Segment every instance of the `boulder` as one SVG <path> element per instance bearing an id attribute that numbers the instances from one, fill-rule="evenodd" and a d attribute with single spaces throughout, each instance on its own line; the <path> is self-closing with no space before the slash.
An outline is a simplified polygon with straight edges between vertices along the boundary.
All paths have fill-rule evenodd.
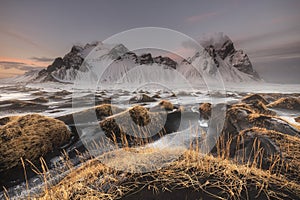
<path id="1" fill-rule="evenodd" d="M 231 107 L 240 107 L 249 109 L 256 113 L 263 114 L 267 115 L 276 116 L 276 112 L 269 110 L 268 109 L 265 104 L 258 100 L 255 100 L 251 101 L 251 102 L 247 104 L 243 103 L 239 104 L 235 104 Z"/>
<path id="2" fill-rule="evenodd" d="M 265 98 L 258 94 L 251 94 L 253 95 L 249 95 L 243 98 L 241 101 L 242 102 L 247 104 L 251 104 L 253 102 L 257 102 L 259 101 L 265 105 L 268 105 L 269 103 Z"/>
<path id="3" fill-rule="evenodd" d="M 247 129 L 240 132 L 239 134 L 232 138 L 229 143 L 227 142 L 222 144 L 218 143 L 220 149 L 224 149 L 227 158 L 230 158 L 241 164 L 246 164 L 254 166 L 265 169 L 269 169 L 269 168 L 277 157 L 281 157 L 281 152 L 279 147 L 272 139 L 268 137 L 268 134 L 272 134 L 272 131 L 264 129 L 254 127 L 254 128 Z"/>
<path id="4" fill-rule="evenodd" d="M 295 120 L 296 122 L 300 123 L 300 116 L 298 117 L 296 117 Z"/>
<path id="5" fill-rule="evenodd" d="M 140 103 L 155 102 L 156 100 L 154 98 L 149 96 L 145 94 L 143 94 L 133 97 L 129 100 L 131 104 L 132 103 Z"/>
<path id="6" fill-rule="evenodd" d="M 110 104 L 103 104 L 90 109 L 89 109 L 79 112 L 62 116 L 58 117 L 57 118 L 57 119 L 62 121 L 66 124 L 68 125 L 75 124 L 73 116 L 76 116 L 76 119 L 80 119 L 79 121 L 85 120 L 85 122 L 90 122 L 91 122 L 93 117 L 96 116 L 97 120 L 101 121 L 102 120 L 106 117 L 107 117 L 121 112 L 125 110 L 115 106 L 114 106 Z"/>
<path id="7" fill-rule="evenodd" d="M 270 108 L 276 108 L 283 109 L 296 110 L 300 111 L 300 98 L 290 97 L 283 97 L 285 98 L 281 98 L 276 101 L 271 103 L 267 105 Z"/>
<path id="8" fill-rule="evenodd" d="M 31 102 L 38 103 L 48 103 L 49 101 L 47 98 L 43 97 L 40 97 L 30 100 Z"/>
<path id="9" fill-rule="evenodd" d="M 36 114 L 31 114 L 23 116 L 18 117 L 16 116 L 1 119 L 0 134 L 0 172 L 10 169 L 14 167 L 22 165 L 21 158 L 24 160 L 28 159 L 33 162 L 38 161 L 40 157 L 41 157 L 64 144 L 68 142 L 70 138 L 71 133 L 65 125 L 64 123 L 58 120 Z"/>
<path id="10" fill-rule="evenodd" d="M 153 98 L 155 98 L 158 99 L 162 97 L 158 94 L 156 94 L 151 97 Z"/>
<path id="11" fill-rule="evenodd" d="M 165 112 L 151 112 L 147 109 L 141 106 L 134 106 L 134 107 L 115 115 L 109 117 L 101 121 L 100 125 L 106 136 L 116 143 L 120 143 L 128 145 L 137 144 L 143 144 L 157 139 L 166 134 L 177 131 L 179 127 L 181 118 L 181 111 L 176 111 L 167 113 Z"/>
<path id="12" fill-rule="evenodd" d="M 199 106 L 200 118 L 207 120 L 210 118 L 211 114 L 211 112 L 212 108 L 210 103 L 203 103 Z"/>
<path id="13" fill-rule="evenodd" d="M 294 126 L 290 124 L 286 121 L 278 117 L 275 117 L 267 115 L 256 113 L 252 110 L 250 110 L 246 108 L 241 108 L 236 107 L 229 109 L 226 114 L 226 117 L 223 129 L 224 134 L 227 135 L 234 136 L 241 131 L 247 129 L 254 127 L 264 128 L 268 130 L 272 130 L 294 136 L 300 137 L 300 132 Z"/>
<path id="14" fill-rule="evenodd" d="M 63 90 L 61 91 L 56 92 L 52 95 L 57 96 L 65 96 L 70 95 L 73 93 L 66 90 Z"/>
<path id="15" fill-rule="evenodd" d="M 172 111 L 174 108 L 174 106 L 170 101 L 166 100 L 161 100 L 156 107 L 155 105 L 151 110 L 152 112 L 155 111 L 164 111 L 162 110 L 168 111 Z"/>

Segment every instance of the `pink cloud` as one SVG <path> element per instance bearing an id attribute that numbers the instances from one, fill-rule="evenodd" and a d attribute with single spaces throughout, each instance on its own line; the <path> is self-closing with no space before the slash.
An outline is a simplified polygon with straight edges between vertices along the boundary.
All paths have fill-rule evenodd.
<path id="1" fill-rule="evenodd" d="M 215 16 L 219 15 L 221 13 L 215 12 L 207 12 L 209 13 L 204 13 L 199 15 L 195 15 L 187 18 L 186 21 L 190 23 L 202 21 Z"/>
<path id="2" fill-rule="evenodd" d="M 299 14 L 292 14 L 294 15 L 279 16 L 275 18 L 274 17 L 271 21 L 271 24 L 282 24 L 287 22 L 298 21 L 300 16 Z"/>

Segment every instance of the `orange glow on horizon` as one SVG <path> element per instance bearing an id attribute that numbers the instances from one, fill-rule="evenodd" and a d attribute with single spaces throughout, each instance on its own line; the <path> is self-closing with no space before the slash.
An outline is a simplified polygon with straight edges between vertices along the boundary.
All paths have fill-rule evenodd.
<path id="1" fill-rule="evenodd" d="M 27 65 L 39 67 L 46 67 L 52 63 L 50 62 L 44 62 L 36 61 L 28 59 L 17 58 L 7 57 L 1 57 L 0 55 L 0 62 L 16 62 L 23 63 Z"/>
<path id="2" fill-rule="evenodd" d="M 28 59 L 17 58 L 9 57 L 1 57 L 0 55 L 0 62 L 13 62 L 20 63 L 20 65 L 26 65 L 39 68 L 44 67 L 46 67 L 52 63 L 50 62 L 44 62 L 36 61 Z M 27 71 L 19 69 L 12 67 L 8 69 L 3 68 L 2 69 L 0 64 L 0 78 L 6 78 L 13 77 L 15 76 L 24 74 Z"/>

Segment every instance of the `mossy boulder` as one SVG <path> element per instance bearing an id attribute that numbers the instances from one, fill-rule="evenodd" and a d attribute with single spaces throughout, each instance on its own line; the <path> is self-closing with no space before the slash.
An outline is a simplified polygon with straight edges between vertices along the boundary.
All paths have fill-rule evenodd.
<path id="1" fill-rule="evenodd" d="M 168 111 L 172 111 L 174 108 L 173 104 L 169 101 L 167 100 L 161 100 L 159 103 L 159 105 L 163 108 Z"/>
<path id="2" fill-rule="evenodd" d="M 211 115 L 212 105 L 209 103 L 202 103 L 199 107 L 200 117 L 203 119 L 207 120 L 209 119 Z"/>
<path id="3" fill-rule="evenodd" d="M 276 101 L 271 103 L 267 105 L 267 107 L 272 108 L 287 109 L 292 110 L 296 110 L 300 111 L 300 98 L 290 97 L 283 97 L 285 98 L 281 98 Z"/>
<path id="4" fill-rule="evenodd" d="M 115 115 L 109 117 L 101 121 L 100 125 L 106 136 L 115 142 L 125 144 L 127 143 L 132 144 L 141 144 L 145 143 L 150 142 L 157 139 L 163 135 L 176 131 L 179 127 L 180 122 L 181 118 L 181 111 L 176 111 L 168 113 L 164 112 L 150 112 L 148 109 L 141 106 L 134 106 L 134 107 Z"/>
<path id="5" fill-rule="evenodd" d="M 64 144 L 70 140 L 71 133 L 65 125 L 64 123 L 58 120 L 36 114 L 27 115 L 18 117 L 14 116 L 15 117 L 2 118 L 1 121 L 6 123 L 1 123 L 0 130 L 0 172 L 10 169 L 17 166 L 21 166 L 21 157 L 24 160 L 28 159 L 33 162 L 38 160 L 41 157 Z"/>
<path id="6" fill-rule="evenodd" d="M 163 111 L 163 110 L 167 111 L 171 111 L 175 108 L 174 106 L 170 101 L 166 100 L 162 100 L 158 103 L 159 104 L 155 106 L 150 110 L 153 111 Z"/>

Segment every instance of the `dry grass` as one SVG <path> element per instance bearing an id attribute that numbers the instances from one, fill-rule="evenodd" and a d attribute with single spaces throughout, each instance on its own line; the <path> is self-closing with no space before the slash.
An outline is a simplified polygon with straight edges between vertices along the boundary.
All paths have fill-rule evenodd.
<path id="1" fill-rule="evenodd" d="M 296 110 L 300 110 L 300 98 L 290 97 L 284 97 L 286 98 L 281 98 L 276 101 L 269 104 L 267 106 L 271 108 L 276 108 L 287 109 Z"/>
<path id="2" fill-rule="evenodd" d="M 264 171 L 253 167 L 249 167 L 235 164 L 230 161 L 210 156 L 202 156 L 197 151 L 187 150 L 182 154 L 178 160 L 170 162 L 169 165 L 155 171 L 142 173 L 132 173 L 119 171 L 104 165 L 97 159 L 89 161 L 82 167 L 74 171 L 60 183 L 46 192 L 40 199 L 179 199 L 198 199 L 202 198 L 207 199 L 251 199 L 255 198 L 262 199 L 296 199 L 300 194 L 300 186 L 284 177 L 274 175 L 268 171 Z M 148 155 L 155 154 L 149 157 L 155 163 L 159 156 L 157 154 L 161 155 L 178 154 L 176 149 L 168 149 L 167 151 L 155 152 L 147 152 Z M 124 164 L 127 166 L 135 166 L 136 159 L 133 155 L 125 157 L 126 163 L 118 160 L 117 158 L 112 159 L 113 165 Z M 145 158 L 145 152 L 139 152 L 141 158 Z M 119 158 L 125 154 L 116 152 Z"/>
<path id="3" fill-rule="evenodd" d="M 292 127 L 298 130 L 299 132 L 300 130 L 300 125 L 296 124 L 297 123 L 292 123 L 278 116 L 273 116 L 261 114 L 255 113 L 249 115 L 249 121 L 251 122 L 255 122 L 255 126 L 256 125 L 263 128 L 264 127 L 265 127 L 264 123 L 264 119 L 270 119 L 272 118 L 280 120 L 288 124 Z"/>
<path id="4" fill-rule="evenodd" d="M 254 101 L 259 101 L 263 103 L 265 105 L 269 104 L 268 103 L 268 102 L 265 98 L 258 94 L 253 94 L 249 95 L 243 98 L 241 101 L 248 104 L 248 103 L 252 103 Z"/>
<path id="5" fill-rule="evenodd" d="M 300 185 L 300 173 L 299 175 L 300 169 L 300 138 L 298 137 L 292 136 L 285 134 L 279 132 L 262 129 L 254 128 L 258 129 L 260 133 L 266 135 L 276 143 L 279 147 L 281 151 L 282 155 L 281 161 L 274 163 L 274 166 L 277 165 L 277 172 L 275 171 L 273 172 L 280 174 L 288 179 L 296 182 Z"/>
<path id="6" fill-rule="evenodd" d="M 296 183 L 300 184 L 300 138 L 286 134 L 263 128 L 255 127 L 243 130 L 237 135 L 235 137 L 227 138 L 220 137 L 217 143 L 214 155 L 219 158 L 224 159 L 230 159 L 236 164 L 244 163 L 249 166 L 267 170 L 268 171 L 279 176 L 284 176 L 287 180 L 296 182 Z M 246 152 L 248 147 L 248 153 Z"/>
<path id="7" fill-rule="evenodd" d="M 238 161 L 225 156 L 231 144 L 232 140 L 227 141 L 219 150 L 218 156 L 202 155 L 196 147 L 198 144 L 191 143 L 190 150 L 183 149 L 178 147 L 161 149 L 147 147 L 139 148 L 131 148 L 127 147 L 109 152 L 87 162 L 80 168 L 72 171 L 68 176 L 57 185 L 49 189 L 45 190 L 45 194 L 38 199 L 48 200 L 49 199 L 255 199 L 297 199 L 300 195 L 299 175 L 300 157 L 300 140 L 299 138 L 260 128 L 255 127 L 241 132 L 240 135 L 244 135 L 248 131 L 256 132 L 263 136 L 271 138 L 274 143 L 280 147 L 283 155 L 267 158 L 270 161 L 268 169 L 264 170 L 260 168 L 261 164 L 257 163 L 248 165 L 249 163 L 242 164 Z M 264 152 L 265 148 L 253 145 L 253 156 L 257 157 Z"/>
<path id="8" fill-rule="evenodd" d="M 243 108 L 248 110 L 252 112 L 252 113 L 256 113 L 268 115 L 275 116 L 276 114 L 276 112 L 269 110 L 268 109 L 265 104 L 264 104 L 260 101 L 254 101 L 254 100 L 249 104 L 242 103 L 240 104 L 235 104 L 231 107 L 234 108 Z"/>

